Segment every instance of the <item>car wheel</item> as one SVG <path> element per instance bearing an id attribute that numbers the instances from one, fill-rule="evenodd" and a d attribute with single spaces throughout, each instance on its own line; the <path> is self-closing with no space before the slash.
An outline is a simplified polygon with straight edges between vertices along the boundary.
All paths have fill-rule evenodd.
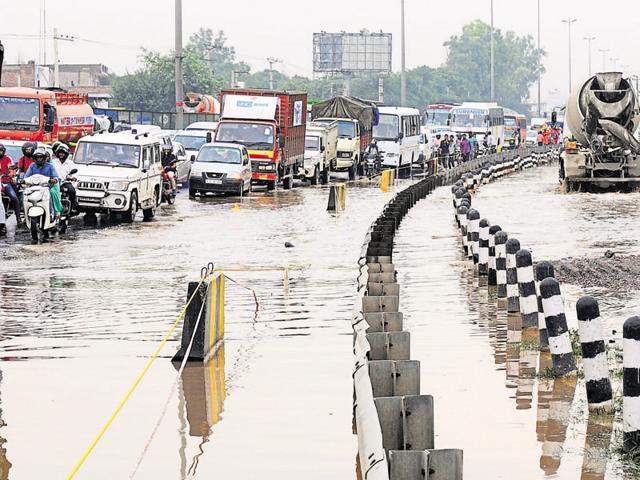
<path id="1" fill-rule="evenodd" d="M 156 187 L 154 191 L 154 203 L 152 207 L 147 209 L 143 209 L 143 217 L 145 221 L 149 221 L 155 217 L 155 214 L 158 204 L 159 206 L 160 200 L 159 194 L 160 195 L 158 186 Z"/>
<path id="2" fill-rule="evenodd" d="M 137 193 L 134 191 L 131 195 L 130 200 L 130 204 L 129 208 L 125 213 L 123 219 L 124 223 L 130 223 L 134 222 L 138 212 L 138 202 Z"/>

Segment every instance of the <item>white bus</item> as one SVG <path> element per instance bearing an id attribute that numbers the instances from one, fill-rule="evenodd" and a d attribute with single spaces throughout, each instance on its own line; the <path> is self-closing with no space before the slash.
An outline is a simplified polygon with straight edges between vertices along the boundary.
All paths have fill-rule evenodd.
<path id="1" fill-rule="evenodd" d="M 484 135 L 490 133 L 493 138 L 493 146 L 497 146 L 499 140 L 501 145 L 504 145 L 504 109 L 495 103 L 486 103 L 466 102 L 461 105 L 454 107 L 451 111 L 451 129 L 454 133 L 461 134 L 475 133 L 479 143 L 482 142 Z"/>
<path id="2" fill-rule="evenodd" d="M 419 110 L 414 108 L 390 107 L 379 107 L 379 123 L 373 129 L 373 137 L 382 156 L 382 167 L 393 167 L 408 166 L 417 161 L 420 154 L 421 118 Z"/>

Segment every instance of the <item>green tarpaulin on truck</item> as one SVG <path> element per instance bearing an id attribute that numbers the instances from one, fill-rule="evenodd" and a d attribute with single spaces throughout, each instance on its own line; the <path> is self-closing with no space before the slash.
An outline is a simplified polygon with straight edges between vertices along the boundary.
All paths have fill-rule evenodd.
<path id="1" fill-rule="evenodd" d="M 378 110 L 375 104 L 371 102 L 353 97 L 338 96 L 324 102 L 313 105 L 312 110 L 312 120 L 319 118 L 344 118 L 357 119 L 360 123 L 361 127 L 366 130 L 371 130 L 373 126 L 377 124 L 378 118 Z"/>

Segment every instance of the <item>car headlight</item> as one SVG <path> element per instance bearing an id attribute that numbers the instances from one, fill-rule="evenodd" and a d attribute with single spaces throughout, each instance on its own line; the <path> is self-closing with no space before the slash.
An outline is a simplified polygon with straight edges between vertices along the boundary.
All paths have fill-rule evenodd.
<path id="1" fill-rule="evenodd" d="M 130 182 L 128 181 L 111 181 L 108 188 L 111 191 L 124 191 L 128 189 Z"/>
<path id="2" fill-rule="evenodd" d="M 236 180 L 240 180 L 241 179 L 241 175 L 237 172 L 233 173 L 231 173 L 227 175 L 228 178 Z"/>

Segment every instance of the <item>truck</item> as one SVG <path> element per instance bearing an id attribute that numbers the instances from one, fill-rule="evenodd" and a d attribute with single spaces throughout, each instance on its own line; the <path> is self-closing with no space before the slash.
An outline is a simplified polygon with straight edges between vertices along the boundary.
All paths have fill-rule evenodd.
<path id="1" fill-rule="evenodd" d="M 92 133 L 94 129 L 94 112 L 89 104 L 87 96 L 59 91 L 18 87 L 1 87 L 0 92 L 0 139 L 39 142 L 50 144 L 60 140 L 70 145 L 73 149 L 77 141 L 84 136 Z"/>
<path id="2" fill-rule="evenodd" d="M 274 190 L 278 181 L 282 181 L 283 189 L 293 189 L 293 179 L 304 165 L 305 136 L 306 126 L 307 92 L 295 92 L 242 88 L 223 90 L 220 95 L 222 114 L 216 133 L 215 142 L 242 144 L 248 148 L 252 169 L 252 185 L 266 185 L 268 190 Z"/>
<path id="3" fill-rule="evenodd" d="M 312 121 L 317 122 L 329 123 L 337 121 L 338 125 L 338 147 L 337 158 L 332 167 L 331 171 L 349 171 L 349 180 L 354 180 L 358 169 L 362 167 L 366 156 L 365 154 L 372 140 L 372 131 L 377 122 L 379 116 L 377 107 L 374 103 L 354 97 L 339 96 L 314 105 L 312 109 Z"/>
<path id="4" fill-rule="evenodd" d="M 582 190 L 582 186 L 606 189 L 612 187 L 626 186 L 629 190 L 640 183 L 640 142 L 634 137 L 640 122 L 640 115 L 637 95 L 630 81 L 624 78 L 622 72 L 602 72 L 590 77 L 571 93 L 565 111 L 565 137 L 571 136 L 565 140 L 560 158 L 560 179 L 566 190 Z"/>
<path id="5" fill-rule="evenodd" d="M 338 123 L 335 121 L 330 123 L 311 122 L 307 126 L 306 131 L 305 144 L 304 165 L 300 172 L 300 176 L 310 180 L 312 185 L 317 185 L 318 183 L 327 184 L 329 180 L 329 172 L 331 165 L 337 160 L 338 130 Z"/>

